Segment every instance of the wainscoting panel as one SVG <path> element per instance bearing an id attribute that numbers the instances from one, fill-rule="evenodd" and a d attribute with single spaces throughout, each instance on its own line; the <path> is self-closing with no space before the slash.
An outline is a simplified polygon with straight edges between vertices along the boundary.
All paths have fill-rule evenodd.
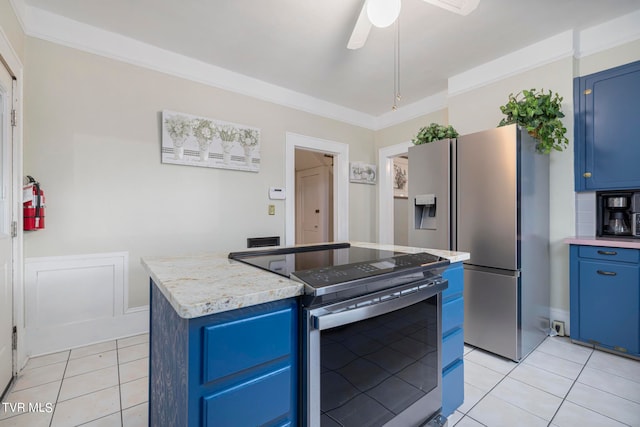
<path id="1" fill-rule="evenodd" d="M 128 292 L 128 252 L 55 257 L 25 258 L 25 330 L 26 354 L 30 357 L 53 352 L 147 332 L 149 328 L 149 307 L 138 307 L 131 309 L 127 308 Z"/>

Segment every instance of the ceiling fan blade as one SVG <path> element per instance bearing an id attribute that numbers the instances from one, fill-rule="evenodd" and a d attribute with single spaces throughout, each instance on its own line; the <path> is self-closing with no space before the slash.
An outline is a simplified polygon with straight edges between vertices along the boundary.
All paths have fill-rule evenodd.
<path id="1" fill-rule="evenodd" d="M 367 39 L 372 26 L 372 25 L 367 15 L 366 6 L 367 8 L 367 1 L 365 0 L 348 43 L 346 48 L 354 50 L 363 47 Z"/>
<path id="2" fill-rule="evenodd" d="M 464 16 L 467 15 L 476 9 L 480 1 L 481 0 L 423 0 L 426 2 L 444 9 Z"/>

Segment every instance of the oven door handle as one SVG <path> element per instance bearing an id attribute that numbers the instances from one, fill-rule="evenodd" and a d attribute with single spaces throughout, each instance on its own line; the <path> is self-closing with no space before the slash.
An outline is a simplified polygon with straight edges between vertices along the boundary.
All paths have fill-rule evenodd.
<path id="1" fill-rule="evenodd" d="M 311 316 L 314 328 L 320 331 L 367 319 L 395 311 L 423 301 L 437 294 L 434 290 L 429 287 L 402 295 L 392 297 L 383 301 L 377 301 L 370 304 L 359 307 L 349 308 L 336 312 L 331 312 L 331 306 L 322 308 L 324 313 Z"/>

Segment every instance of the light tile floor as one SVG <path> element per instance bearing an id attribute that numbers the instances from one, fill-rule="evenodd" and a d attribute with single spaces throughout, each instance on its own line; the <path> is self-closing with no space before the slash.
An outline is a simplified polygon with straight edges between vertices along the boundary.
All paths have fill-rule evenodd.
<path id="1" fill-rule="evenodd" d="M 519 364 L 465 345 L 465 399 L 463 404 L 449 419 L 449 426 L 464 427 L 538 426 L 571 427 L 640 426 L 640 362 L 573 344 L 567 338 L 548 338 Z"/>
<path id="2" fill-rule="evenodd" d="M 30 359 L 0 407 L 0 427 L 54 427 L 71 426 L 104 427 L 130 427 L 147 426 L 148 400 L 148 334 L 136 336 L 88 346 Z"/>
<path id="3" fill-rule="evenodd" d="M 449 426 L 463 427 L 538 426 L 565 427 L 640 426 L 640 362 L 572 344 L 568 338 L 555 337 L 547 339 L 519 364 L 465 345 L 465 402 L 449 419 Z M 148 334 L 38 357 L 30 360 L 0 408 L 0 427 L 48 427 L 69 426 L 108 427 L 147 426 L 148 354 Z M 17 403 L 32 404 L 31 412 L 27 406 L 22 412 L 11 411 Z"/>

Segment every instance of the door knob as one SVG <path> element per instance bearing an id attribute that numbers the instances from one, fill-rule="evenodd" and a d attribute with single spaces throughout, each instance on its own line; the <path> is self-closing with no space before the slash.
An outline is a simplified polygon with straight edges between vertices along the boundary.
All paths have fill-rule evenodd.
<path id="1" fill-rule="evenodd" d="M 586 172 L 582 175 L 584 176 L 582 177 L 589 178 L 592 176 L 591 172 Z"/>

